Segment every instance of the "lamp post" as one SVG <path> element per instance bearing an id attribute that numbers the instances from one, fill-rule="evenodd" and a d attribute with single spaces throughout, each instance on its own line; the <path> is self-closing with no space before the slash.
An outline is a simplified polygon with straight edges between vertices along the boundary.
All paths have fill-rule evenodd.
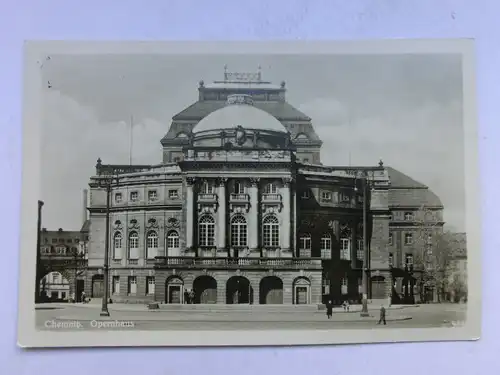
<path id="1" fill-rule="evenodd" d="M 37 229 L 37 237 L 36 262 L 35 293 L 35 304 L 40 300 L 40 280 L 41 274 L 40 276 L 41 258 L 41 227 L 42 213 L 42 209 L 44 202 L 38 199 Z"/>
<path id="2" fill-rule="evenodd" d="M 362 281 L 362 287 L 363 291 L 362 296 L 362 310 L 360 315 L 363 317 L 369 317 L 368 308 L 368 284 L 369 256 L 367 236 L 367 177 L 366 172 L 364 172 L 362 181 L 363 197 L 363 258 Z"/>
<path id="3" fill-rule="evenodd" d="M 113 182 L 117 183 L 119 179 L 115 176 L 105 176 L 99 178 L 98 183 L 99 187 L 106 189 L 106 218 L 105 223 L 106 227 L 105 232 L 105 240 L 104 263 L 103 267 L 104 275 L 104 295 L 102 301 L 102 307 L 100 315 L 101 316 L 109 317 L 110 315 L 108 308 L 109 290 L 109 231 L 110 211 L 110 201 L 111 193 Z"/>

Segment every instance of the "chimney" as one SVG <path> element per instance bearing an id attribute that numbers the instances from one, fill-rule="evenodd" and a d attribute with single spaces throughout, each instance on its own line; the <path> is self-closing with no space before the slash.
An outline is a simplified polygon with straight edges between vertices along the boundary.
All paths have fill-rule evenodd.
<path id="1" fill-rule="evenodd" d="M 87 219 L 87 213 L 88 195 L 88 191 L 89 190 L 85 189 L 83 191 L 83 200 L 82 205 L 83 205 L 82 209 L 83 209 L 82 213 L 82 217 L 83 223 L 82 221 L 82 226 L 84 225 Z"/>

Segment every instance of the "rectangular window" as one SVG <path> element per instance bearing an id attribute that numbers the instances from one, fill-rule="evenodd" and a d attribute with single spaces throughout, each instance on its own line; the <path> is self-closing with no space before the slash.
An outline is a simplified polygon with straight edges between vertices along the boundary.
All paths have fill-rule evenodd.
<path id="1" fill-rule="evenodd" d="M 57 243 L 57 239 L 55 238 L 53 238 L 52 241 L 52 243 Z"/>
<path id="2" fill-rule="evenodd" d="M 120 290 L 120 280 L 119 276 L 113 276 L 112 287 L 112 294 L 119 294 Z"/>
<path id="3" fill-rule="evenodd" d="M 350 239 L 346 238 L 341 238 L 340 243 L 340 259 L 345 260 L 350 260 Z"/>
<path id="4" fill-rule="evenodd" d="M 405 212 L 404 215 L 404 220 L 407 221 L 413 221 L 414 219 L 413 213 L 409 212 Z"/>
<path id="5" fill-rule="evenodd" d="M 342 278 L 341 281 L 341 294 L 343 295 L 347 295 L 348 293 L 348 279 L 346 278 Z"/>
<path id="6" fill-rule="evenodd" d="M 130 194 L 130 201 L 134 202 L 138 201 L 138 192 L 136 191 L 132 191 Z"/>
<path id="7" fill-rule="evenodd" d="M 58 284 L 59 282 L 59 274 L 55 273 L 53 275 L 53 282 L 54 284 Z"/>
<path id="8" fill-rule="evenodd" d="M 364 259 L 364 243 L 363 239 L 358 239 L 357 242 L 357 252 L 356 250 L 357 259 L 362 260 Z"/>
<path id="9" fill-rule="evenodd" d="M 148 201 L 151 202 L 156 201 L 157 199 L 157 191 L 155 190 L 152 190 L 148 191 Z"/>
<path id="10" fill-rule="evenodd" d="M 115 193 L 115 203 L 121 203 L 122 201 L 122 193 Z"/>
<path id="11" fill-rule="evenodd" d="M 345 193 L 340 193 L 341 201 L 345 203 L 350 202 L 350 198 L 349 194 Z"/>
<path id="12" fill-rule="evenodd" d="M 155 293 L 155 277 L 153 276 L 148 276 L 146 281 L 146 294 L 149 295 L 154 295 Z"/>
<path id="13" fill-rule="evenodd" d="M 331 238 L 326 236 L 322 236 L 320 244 L 321 256 L 322 259 L 331 259 Z"/>
<path id="14" fill-rule="evenodd" d="M 405 245 L 409 245 L 413 244 L 413 234 L 411 233 L 405 233 Z"/>
<path id="15" fill-rule="evenodd" d="M 137 280 L 136 276 L 129 276 L 128 279 L 128 294 L 131 295 L 135 295 L 137 292 Z"/>
<path id="16" fill-rule="evenodd" d="M 303 192 L 302 190 L 301 199 L 308 199 L 312 196 L 311 195 L 309 190 L 304 190 Z"/>
<path id="17" fill-rule="evenodd" d="M 168 195 L 169 199 L 178 199 L 179 195 L 178 197 L 178 190 L 173 189 L 168 191 Z"/>
<path id="18" fill-rule="evenodd" d="M 393 233 L 391 232 L 389 232 L 388 240 L 388 244 L 391 245 L 393 245 Z"/>
<path id="19" fill-rule="evenodd" d="M 332 200 L 332 196 L 331 192 L 327 191 L 322 191 L 321 194 L 321 200 L 326 202 L 330 202 Z"/>
<path id="20" fill-rule="evenodd" d="M 389 266 L 393 266 L 394 264 L 393 253 L 389 253 Z"/>

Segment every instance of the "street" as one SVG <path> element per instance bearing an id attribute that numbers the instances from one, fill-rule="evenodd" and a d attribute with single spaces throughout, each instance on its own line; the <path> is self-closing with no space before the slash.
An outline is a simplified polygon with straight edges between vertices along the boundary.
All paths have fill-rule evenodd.
<path id="1" fill-rule="evenodd" d="M 370 310 L 370 317 L 362 318 L 358 312 L 348 312 L 338 311 L 334 312 L 332 319 L 328 320 L 324 312 L 320 311 L 310 313 L 287 311 L 283 312 L 241 311 L 228 312 L 178 311 L 146 310 L 144 306 L 132 306 L 128 307 L 116 306 L 110 307 L 110 317 L 99 317 L 100 306 L 96 305 L 66 304 L 60 304 L 52 306 L 45 305 L 37 308 L 36 313 L 36 327 L 43 330 L 64 331 L 103 329 L 114 330 L 223 330 L 287 329 L 360 329 L 419 328 L 451 327 L 465 320 L 466 305 L 456 304 L 434 304 L 388 309 L 387 314 L 387 325 L 377 325 L 378 319 L 378 309 Z M 74 323 L 79 324 L 76 329 Z"/>

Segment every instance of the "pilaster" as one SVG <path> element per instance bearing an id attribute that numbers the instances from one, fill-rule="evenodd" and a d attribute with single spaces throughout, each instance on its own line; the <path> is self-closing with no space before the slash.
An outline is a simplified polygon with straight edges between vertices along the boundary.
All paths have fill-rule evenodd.
<path id="1" fill-rule="evenodd" d="M 217 213 L 218 217 L 217 221 L 218 225 L 217 230 L 217 251 L 222 253 L 226 251 L 226 228 L 227 224 L 226 207 L 226 186 L 227 178 L 222 178 L 217 181 L 218 183 L 218 209 Z"/>
<path id="2" fill-rule="evenodd" d="M 291 235 L 290 231 L 291 223 L 291 212 L 290 187 L 292 180 L 291 178 L 284 178 L 283 181 L 282 196 L 283 208 L 282 212 L 281 239 L 281 245 L 282 251 L 286 252 L 290 252 L 290 241 Z"/>
<path id="3" fill-rule="evenodd" d="M 188 177 L 186 180 L 187 187 L 186 185 L 186 247 L 188 250 L 192 248 L 193 244 L 193 237 L 194 215 L 194 190 L 195 178 Z"/>
<path id="4" fill-rule="evenodd" d="M 259 242 L 258 229 L 258 221 L 259 209 L 258 205 L 259 195 L 259 178 L 251 178 L 249 191 L 250 195 L 250 209 L 248 217 L 249 218 L 248 237 L 248 245 L 251 252 L 258 251 Z"/>

